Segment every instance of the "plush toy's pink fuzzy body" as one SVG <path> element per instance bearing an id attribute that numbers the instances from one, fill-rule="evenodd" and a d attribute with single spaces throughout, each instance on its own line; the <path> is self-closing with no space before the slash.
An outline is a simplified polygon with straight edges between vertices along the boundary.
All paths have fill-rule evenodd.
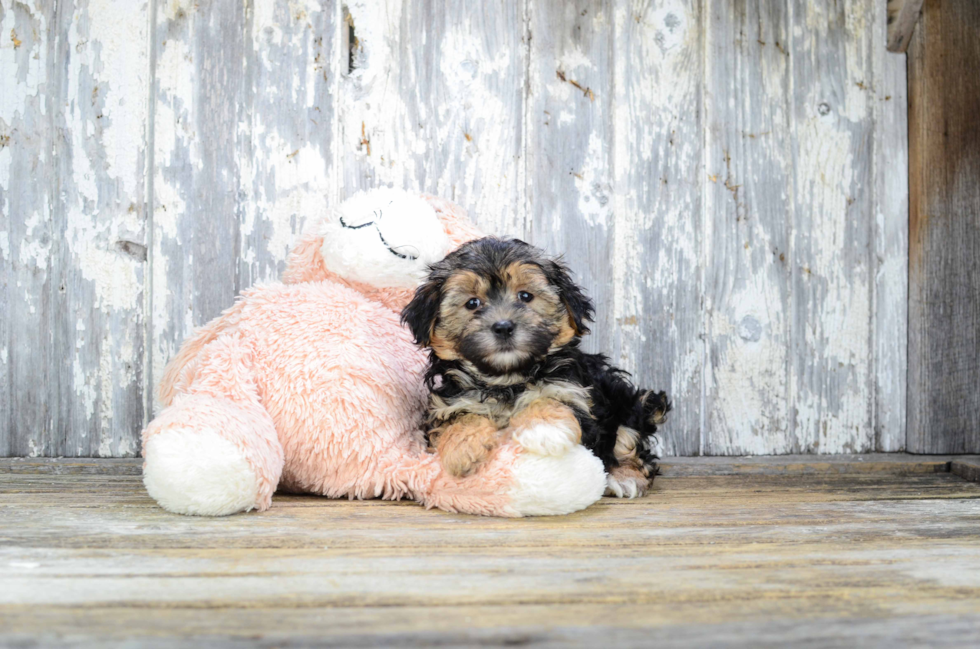
<path id="1" fill-rule="evenodd" d="M 323 238 L 310 234 L 292 252 L 284 281 L 246 290 L 235 305 L 190 338 L 169 365 L 159 387 L 163 409 L 143 433 L 147 488 L 162 505 L 182 513 L 222 514 L 250 509 L 267 510 L 275 490 L 355 498 L 415 499 L 427 506 L 458 512 L 512 517 L 526 513 L 514 471 L 522 449 L 507 441 L 472 477 L 456 478 L 446 474 L 436 456 L 427 452 L 420 426 L 427 397 L 423 381 L 427 355 L 413 344 L 409 332 L 399 322 L 399 310 L 411 299 L 411 288 L 376 288 L 340 277 L 326 268 L 319 255 Z M 452 205 L 430 198 L 454 247 L 478 234 Z"/>

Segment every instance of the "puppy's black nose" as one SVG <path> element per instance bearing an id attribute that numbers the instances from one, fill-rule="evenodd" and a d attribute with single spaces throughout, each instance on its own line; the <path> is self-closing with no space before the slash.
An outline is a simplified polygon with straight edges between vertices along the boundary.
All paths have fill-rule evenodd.
<path id="1" fill-rule="evenodd" d="M 497 336 L 504 339 L 511 337 L 514 331 L 514 323 L 509 320 L 503 320 L 495 323 L 491 326 L 491 331 Z"/>

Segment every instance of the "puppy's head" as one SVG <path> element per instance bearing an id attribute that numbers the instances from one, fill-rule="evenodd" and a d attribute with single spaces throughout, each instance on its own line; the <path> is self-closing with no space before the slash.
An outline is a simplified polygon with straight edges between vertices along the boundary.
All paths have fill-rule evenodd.
<path id="1" fill-rule="evenodd" d="M 567 268 L 538 249 L 519 240 L 489 237 L 467 243 L 431 267 L 430 273 L 402 314 L 402 321 L 410 327 L 417 343 L 431 347 L 440 359 L 469 361 L 482 373 L 493 376 L 518 372 L 586 333 L 594 311 L 593 303 L 571 279 Z"/>

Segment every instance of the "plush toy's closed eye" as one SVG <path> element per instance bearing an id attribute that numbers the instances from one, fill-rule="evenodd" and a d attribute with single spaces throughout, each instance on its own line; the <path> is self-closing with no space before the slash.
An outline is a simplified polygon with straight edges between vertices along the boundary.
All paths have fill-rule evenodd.
<path id="1" fill-rule="evenodd" d="M 347 229 L 356 230 L 368 227 L 374 227 L 382 244 L 394 255 L 397 257 L 411 261 L 417 260 L 419 256 L 417 250 L 415 253 L 404 251 L 408 249 L 402 246 L 402 250 L 397 250 L 386 241 L 379 227 L 377 222 L 383 218 L 384 210 L 379 208 L 374 211 L 372 220 L 356 225 L 352 225 L 346 222 L 342 213 L 338 218 L 341 226 Z M 391 201 L 385 209 L 394 204 Z"/>

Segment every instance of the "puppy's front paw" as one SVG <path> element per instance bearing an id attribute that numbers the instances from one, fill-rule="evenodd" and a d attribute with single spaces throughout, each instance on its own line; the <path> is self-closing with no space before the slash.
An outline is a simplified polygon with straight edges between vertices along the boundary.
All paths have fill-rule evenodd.
<path id="1" fill-rule="evenodd" d="M 455 438 L 448 439 L 439 448 L 440 461 L 447 472 L 457 477 L 464 477 L 470 475 L 487 457 L 494 446 L 488 438 L 476 436 L 469 437 L 459 436 Z"/>
<path id="2" fill-rule="evenodd" d="M 581 430 L 577 425 L 573 426 L 563 421 L 549 423 L 538 423 L 523 427 L 514 432 L 513 437 L 526 451 L 539 455 L 554 456 L 562 456 L 581 441 Z"/>
<path id="3" fill-rule="evenodd" d="M 639 471 L 630 467 L 614 467 L 607 476 L 605 495 L 631 499 L 644 496 L 649 486 L 650 480 Z"/>

